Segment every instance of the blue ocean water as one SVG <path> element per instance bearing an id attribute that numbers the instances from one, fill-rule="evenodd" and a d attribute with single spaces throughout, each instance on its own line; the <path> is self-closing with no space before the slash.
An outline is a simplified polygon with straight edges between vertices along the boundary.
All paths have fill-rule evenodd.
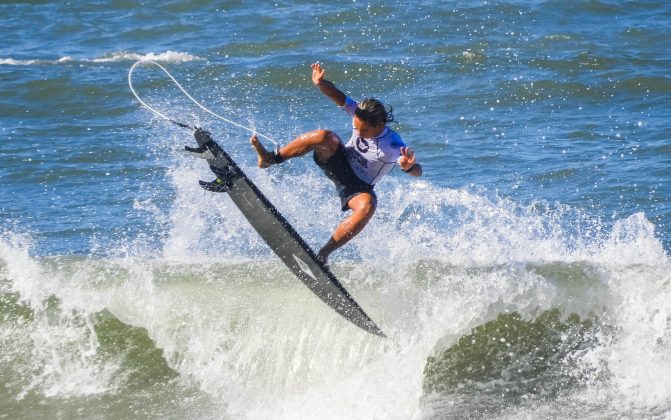
<path id="1" fill-rule="evenodd" d="M 0 4 L 0 208 L 1 376 L 0 414 L 12 418 L 147 418 L 410 418 L 667 417 L 671 409 L 668 354 L 671 337 L 671 123 L 670 5 L 663 1 L 363 1 L 318 3 L 221 1 L 166 2 L 159 6 L 119 0 L 99 2 L 12 1 Z M 133 98 L 126 78 L 137 60 L 153 60 L 166 67 L 191 95 L 217 114 L 285 143 L 304 131 L 327 127 L 347 139 L 351 122 L 310 84 L 310 63 L 320 61 L 335 84 L 354 98 L 377 97 L 393 107 L 397 121 L 392 126 L 416 152 L 425 176 L 414 180 L 395 170 L 378 185 L 378 214 L 362 234 L 332 257 L 334 270 L 357 300 L 391 337 L 386 341 L 362 333 L 332 313 L 285 270 L 225 196 L 200 191 L 196 180 L 212 177 L 206 167 L 182 154 L 183 144 L 193 144 L 191 134 L 156 117 Z M 135 70 L 132 82 L 144 100 L 174 119 L 207 127 L 314 249 L 321 246 L 342 216 L 331 186 L 308 157 L 266 171 L 256 168 L 248 132 L 198 109 L 158 68 L 145 64 Z"/>

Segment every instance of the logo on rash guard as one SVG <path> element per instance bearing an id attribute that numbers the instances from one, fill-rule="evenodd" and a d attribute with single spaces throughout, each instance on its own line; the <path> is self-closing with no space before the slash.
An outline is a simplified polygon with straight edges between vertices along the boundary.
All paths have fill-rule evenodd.
<path id="1" fill-rule="evenodd" d="M 363 168 L 368 168 L 368 162 L 364 156 L 356 151 L 353 147 L 346 147 L 345 151 L 351 165 L 352 164 L 357 164 Z"/>
<path id="2" fill-rule="evenodd" d="M 356 146 L 358 150 L 362 153 L 366 153 L 369 149 L 369 145 L 367 141 L 363 138 L 362 137 L 358 137 L 356 141 Z"/>

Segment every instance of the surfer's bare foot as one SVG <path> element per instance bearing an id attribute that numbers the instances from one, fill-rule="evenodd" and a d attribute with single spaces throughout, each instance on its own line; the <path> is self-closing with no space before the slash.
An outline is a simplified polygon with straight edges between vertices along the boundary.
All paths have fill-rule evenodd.
<path id="1" fill-rule="evenodd" d="M 328 254 L 322 253 L 321 251 L 317 254 L 316 258 L 319 262 L 320 261 L 323 265 L 328 266 Z"/>
<path id="2" fill-rule="evenodd" d="M 277 162 L 275 161 L 277 160 L 273 152 L 267 150 L 261 143 L 258 138 L 255 134 L 250 138 L 250 142 L 254 148 L 258 155 L 258 166 L 261 168 L 266 168 Z"/>

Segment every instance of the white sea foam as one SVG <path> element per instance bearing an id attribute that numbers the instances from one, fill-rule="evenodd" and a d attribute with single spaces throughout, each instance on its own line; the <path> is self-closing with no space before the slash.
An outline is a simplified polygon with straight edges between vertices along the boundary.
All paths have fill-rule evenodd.
<path id="1" fill-rule="evenodd" d="M 72 397 L 98 394 L 113 391 L 117 383 L 124 375 L 119 373 L 117 364 L 113 361 L 102 361 L 97 352 L 99 347 L 92 319 L 102 301 L 106 299 L 101 295 L 92 295 L 85 291 L 86 271 L 76 270 L 74 276 L 64 276 L 59 272 L 53 273 L 43 268 L 41 264 L 29 255 L 30 237 L 4 232 L 0 236 L 0 261 L 3 289 L 18 294 L 19 300 L 32 311 L 31 323 L 22 323 L 12 326 L 21 330 L 22 341 L 13 344 L 18 347 L 3 350 L 22 355 L 11 368 L 19 373 L 21 390 L 15 397 L 20 400 L 32 392 L 49 397 Z M 54 297 L 60 299 L 57 307 L 50 299 Z M 11 328 L 9 323 L 4 328 Z"/>
<path id="2" fill-rule="evenodd" d="M 553 40 L 560 40 L 564 41 L 567 40 L 571 40 L 571 36 L 570 35 L 562 34 L 556 34 L 552 35 L 548 35 L 544 37 L 544 39 Z"/>
<path id="3" fill-rule="evenodd" d="M 114 52 L 106 54 L 101 57 L 90 58 L 82 57 L 64 56 L 54 60 L 42 59 L 15 59 L 10 57 L 0 58 L 0 65 L 28 66 L 33 65 L 47 65 L 60 64 L 83 63 L 105 63 L 132 62 L 142 60 L 149 60 L 167 63 L 179 63 L 205 60 L 202 58 L 188 53 L 169 50 L 161 53 L 155 53 L 151 52 L 145 54 L 129 52 Z"/>
<path id="4" fill-rule="evenodd" d="M 11 58 L 0 58 L 0 65 L 7 65 L 24 66 L 31 65 L 35 64 L 39 62 L 39 60 L 19 60 Z"/>
<path id="5" fill-rule="evenodd" d="M 151 53 L 144 54 L 124 52 L 118 52 L 112 53 L 103 57 L 87 60 L 95 63 L 118 62 L 149 60 L 170 63 L 177 63 L 204 60 L 203 58 L 184 52 L 178 52 L 169 50 L 162 53 Z"/>

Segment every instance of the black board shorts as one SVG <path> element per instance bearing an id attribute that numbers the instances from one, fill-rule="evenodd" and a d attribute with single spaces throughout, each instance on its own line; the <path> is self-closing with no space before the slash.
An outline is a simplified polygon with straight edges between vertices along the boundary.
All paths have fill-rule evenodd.
<path id="1" fill-rule="evenodd" d="M 351 199 L 363 192 L 367 192 L 376 197 L 375 193 L 373 190 L 374 186 L 364 182 L 355 174 L 348 162 L 343 144 L 339 144 L 337 151 L 325 162 L 319 162 L 315 153 L 313 156 L 315 162 L 335 185 L 340 198 L 342 211 L 349 210 L 348 204 Z"/>

